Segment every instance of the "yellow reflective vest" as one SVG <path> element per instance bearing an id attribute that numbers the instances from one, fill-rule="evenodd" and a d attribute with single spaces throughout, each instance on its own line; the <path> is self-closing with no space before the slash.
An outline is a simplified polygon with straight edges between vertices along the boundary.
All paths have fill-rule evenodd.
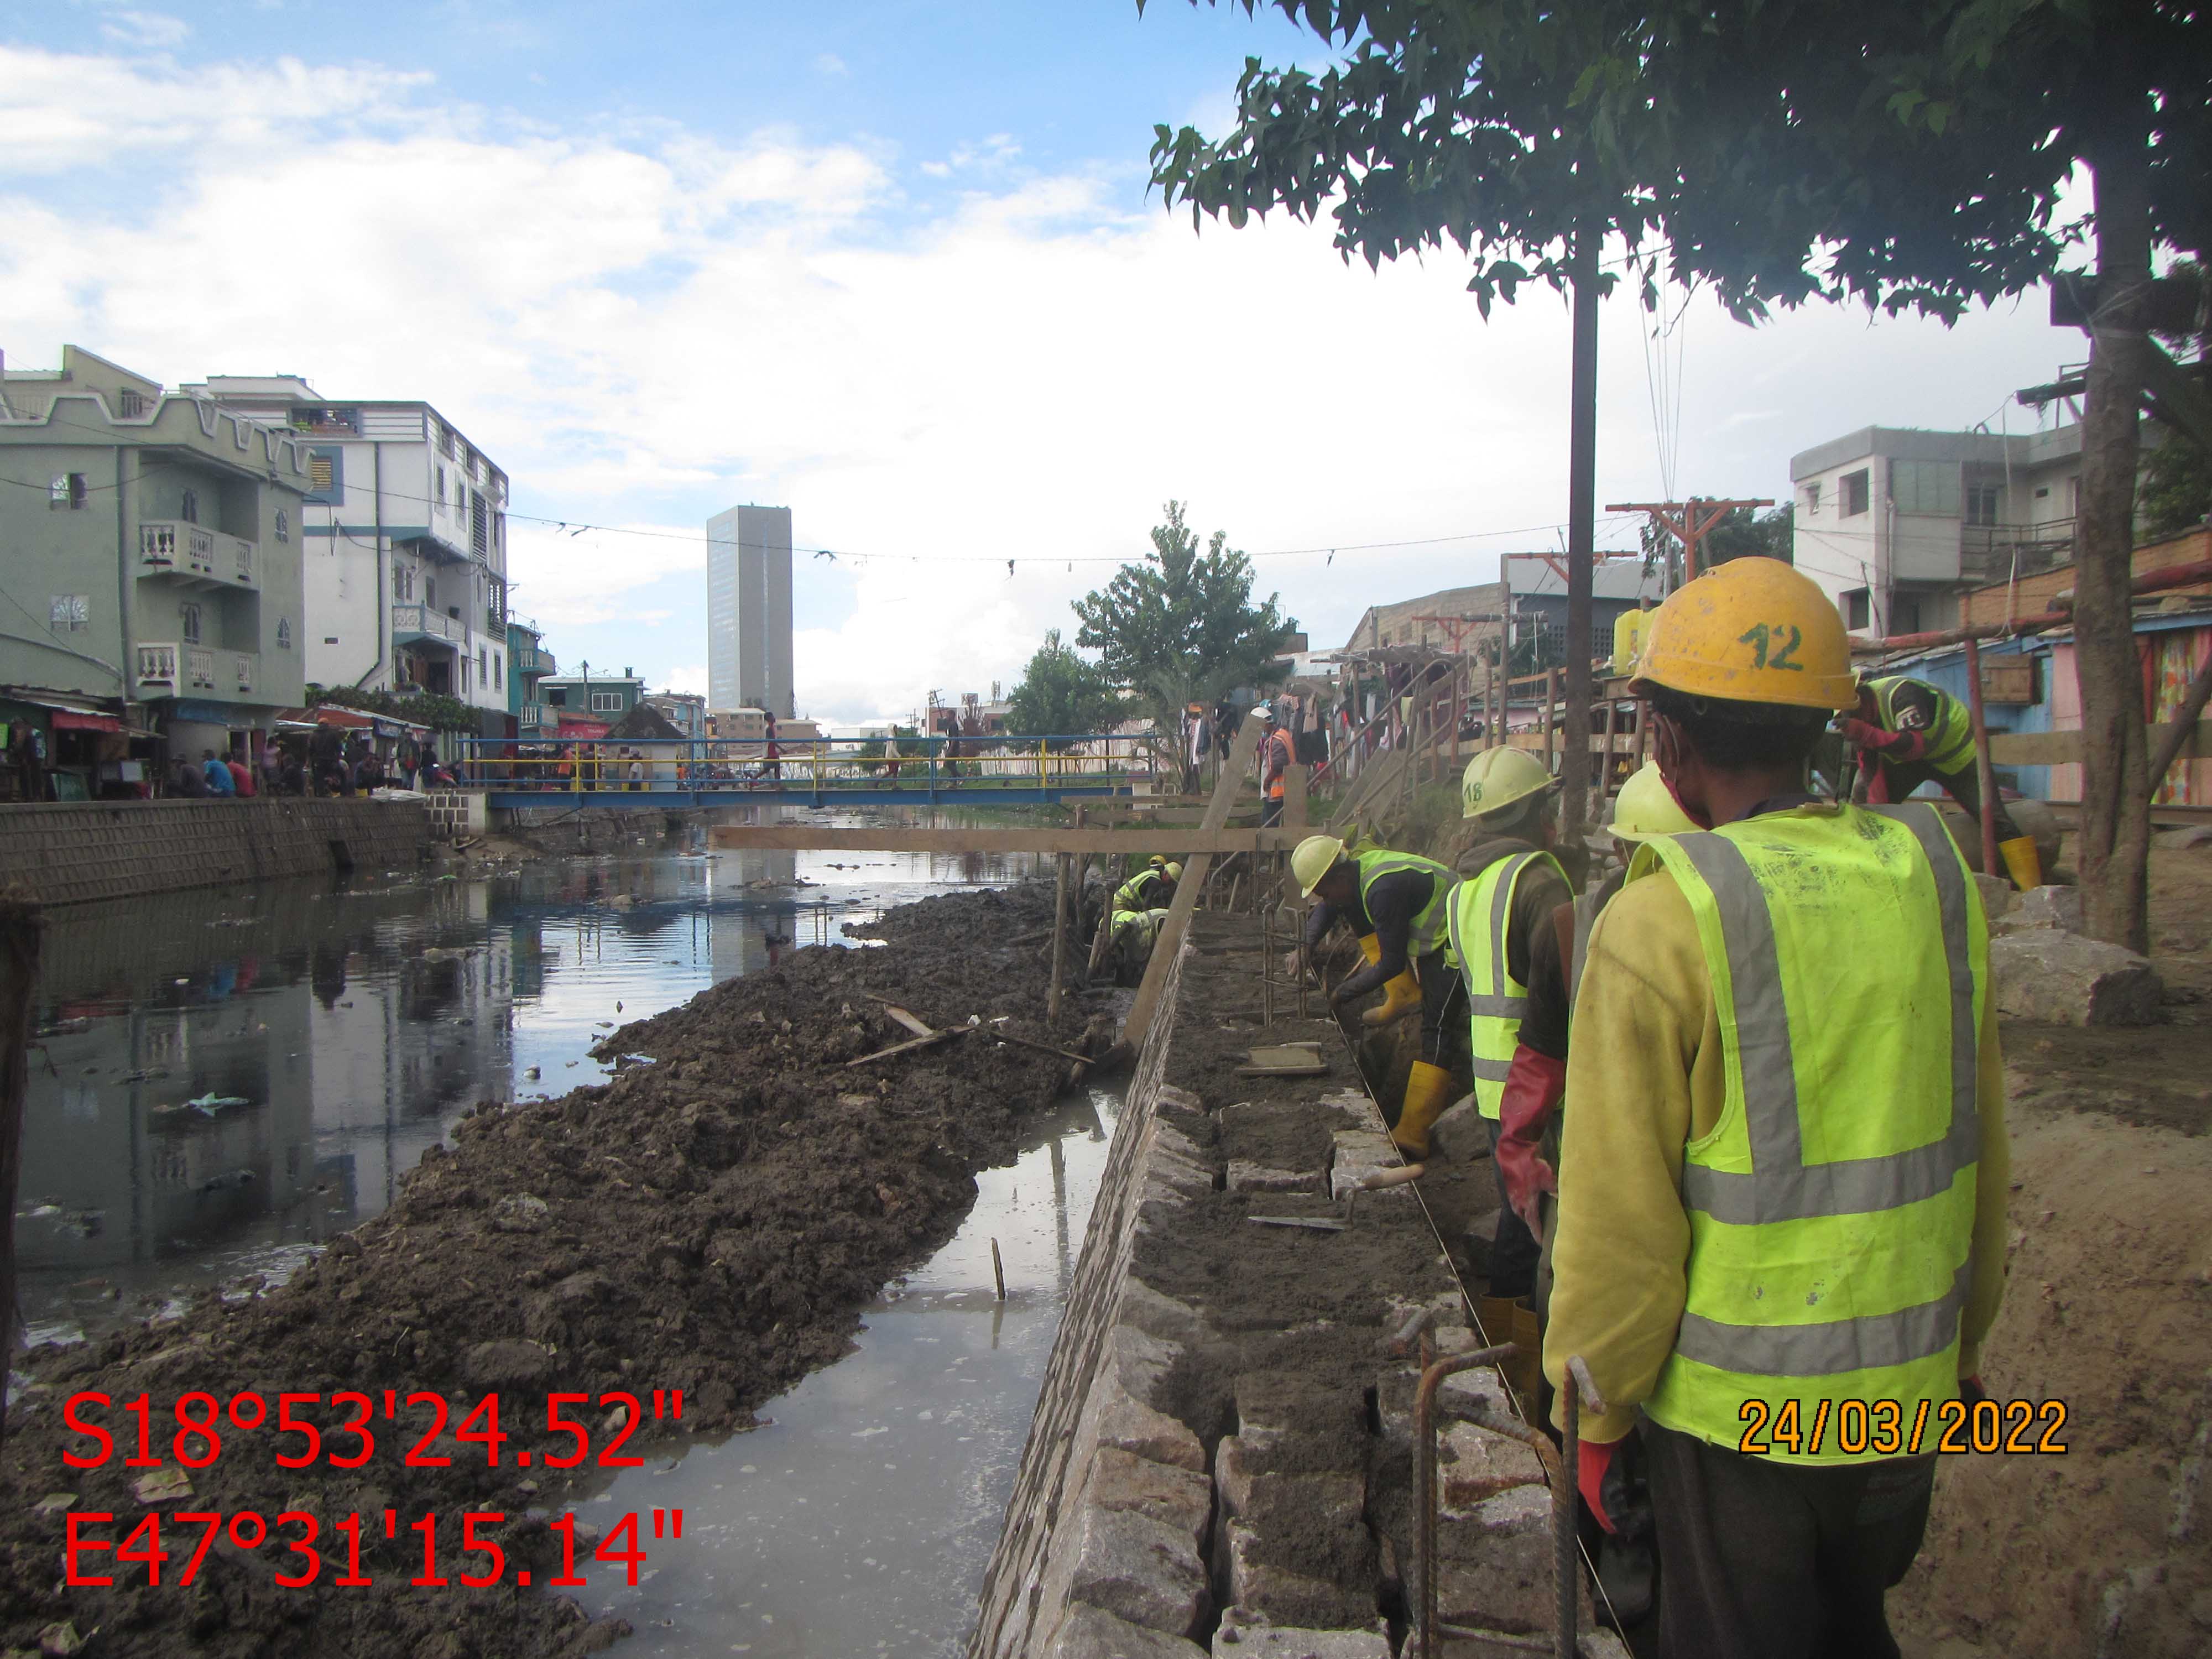
<path id="1" fill-rule="evenodd" d="M 1373 908 L 1368 896 L 1375 882 L 1387 875 L 1410 871 L 1429 874 L 1433 878 L 1431 898 L 1412 921 L 1406 950 L 1409 959 L 1437 952 L 1446 947 L 1449 896 L 1458 878 L 1449 867 L 1420 855 L 1381 849 L 1371 849 L 1356 854 L 1359 890 L 1370 931 L 1374 930 Z"/>
<path id="2" fill-rule="evenodd" d="M 1971 1285 L 1978 1170 L 1977 1043 L 1989 982 L 1986 919 L 1962 859 L 1930 806 L 1765 815 L 1710 832 L 1656 837 L 1636 856 L 1632 881 L 1663 862 L 1690 904 L 1712 988 L 1725 1058 L 1726 1104 L 1711 1132 L 1685 1147 L 1681 1194 L 1692 1230 L 1683 1319 L 1644 1410 L 1662 1425 L 1734 1449 L 1750 1429 L 1770 1456 L 1835 1463 L 1901 1453 L 1917 1419 L 1957 1396 L 1960 1316 Z M 1773 1432 L 1789 1401 L 1793 1445 Z"/>
<path id="3" fill-rule="evenodd" d="M 1891 732 L 1907 729 L 1899 724 L 1893 700 L 1899 690 L 1914 684 L 1933 695 L 1936 710 L 1934 725 L 1926 733 L 1924 763 L 1938 772 L 1954 773 L 1972 764 L 1975 755 L 1970 710 L 1960 700 L 1927 683 L 1897 675 L 1869 681 L 1868 688 L 1874 692 L 1881 726 Z"/>
<path id="4" fill-rule="evenodd" d="M 1480 1115 L 1496 1121 L 1500 1116 L 1503 1092 L 1518 1039 L 1519 1024 L 1526 1010 L 1528 987 L 1512 977 L 1506 954 L 1506 941 L 1516 891 L 1522 877 L 1540 863 L 1565 883 L 1565 872 L 1549 852 L 1532 851 L 1498 857 L 1474 877 L 1462 878 L 1454 893 L 1448 921 L 1449 944 L 1465 984 L 1471 1011 L 1470 1039 L 1474 1093 Z"/>

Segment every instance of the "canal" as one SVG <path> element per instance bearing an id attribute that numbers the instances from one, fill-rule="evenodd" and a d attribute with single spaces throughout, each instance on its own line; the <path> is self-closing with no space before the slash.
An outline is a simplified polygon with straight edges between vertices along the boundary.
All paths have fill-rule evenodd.
<path id="1" fill-rule="evenodd" d="M 1024 876 L 1024 858 L 679 851 L 658 847 L 612 856 L 542 860 L 485 876 L 364 872 L 343 885 L 310 880 L 56 912 L 43 952 L 16 1231 L 30 1341 L 75 1341 L 126 1321 L 163 1317 L 210 1284 L 235 1297 L 288 1279 L 324 1242 L 382 1211 L 404 1174 L 477 1103 L 557 1093 L 606 1074 L 588 1050 L 612 1025 L 671 1007 L 721 979 L 768 969 L 790 948 L 853 944 L 843 931 L 897 903 Z M 593 1500 L 616 1512 L 684 1507 L 685 1546 L 659 1551 L 638 1588 L 603 1574 L 579 1598 L 636 1626 L 632 1654 L 957 1654 L 1012 1481 L 1112 1129 L 1116 1097 L 1092 1091 L 1036 1121 L 1015 1164 L 978 1176 L 979 1200 L 956 1237 L 867 1309 L 854 1352 L 763 1408 L 760 1429 L 651 1461 Z M 1005 1260 L 1007 1300 L 993 1292 L 992 1240 Z"/>

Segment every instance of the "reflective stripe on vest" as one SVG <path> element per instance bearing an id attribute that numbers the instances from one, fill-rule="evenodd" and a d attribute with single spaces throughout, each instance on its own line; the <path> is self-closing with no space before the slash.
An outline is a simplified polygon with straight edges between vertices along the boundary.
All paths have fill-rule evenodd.
<path id="1" fill-rule="evenodd" d="M 1936 706 L 1934 724 L 1926 731 L 1924 763 L 1938 772 L 1950 773 L 1960 770 L 1972 760 L 1974 750 L 1971 713 L 1960 700 L 1932 685 L 1905 677 L 1889 677 L 1871 682 L 1881 724 L 1887 730 L 1899 731 L 1893 702 L 1896 692 L 1911 684 L 1932 693 Z"/>
<path id="2" fill-rule="evenodd" d="M 1727 1103 L 1712 1132 L 1686 1147 L 1681 1189 L 1692 1230 L 1686 1306 L 1674 1348 L 1646 1406 L 1656 1421 L 1722 1444 L 1738 1443 L 1747 1401 L 1799 1400 L 1799 1428 L 1848 1399 L 1897 1401 L 1908 1418 L 1920 1401 L 1954 1398 L 1960 1316 L 1969 1288 L 1978 1138 L 1976 1097 L 1979 1020 L 1988 990 L 1986 924 L 1960 859 L 1932 807 L 1798 811 L 1648 843 L 1674 877 L 1696 916 L 1725 1049 Z M 1825 1462 L 1877 1455 L 1863 1442 L 1855 1452 L 1832 1440 L 1818 1451 L 1774 1446 L 1773 1455 Z"/>
<path id="3" fill-rule="evenodd" d="M 1433 878 L 1430 900 L 1411 921 L 1407 945 L 1408 958 L 1432 954 L 1445 946 L 1449 895 L 1458 878 L 1448 866 L 1419 855 L 1384 850 L 1373 850 L 1357 854 L 1361 900 L 1370 931 L 1374 928 L 1374 914 L 1368 896 L 1374 883 L 1385 876 L 1407 871 L 1429 874 Z"/>
<path id="4" fill-rule="evenodd" d="M 1506 942 L 1515 893 L 1522 876 L 1540 860 L 1565 878 L 1550 854 L 1534 851 L 1497 859 L 1475 876 L 1460 880 L 1447 914 L 1451 952 L 1460 967 L 1471 1008 L 1470 1042 L 1474 1091 L 1479 1114 L 1493 1121 L 1500 1116 L 1503 1094 L 1527 1002 L 1527 987 L 1512 977 L 1506 954 Z"/>

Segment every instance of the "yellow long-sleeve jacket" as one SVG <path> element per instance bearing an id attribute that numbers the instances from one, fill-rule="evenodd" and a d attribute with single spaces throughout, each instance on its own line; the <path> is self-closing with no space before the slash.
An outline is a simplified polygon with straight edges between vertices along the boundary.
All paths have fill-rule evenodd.
<path id="1" fill-rule="evenodd" d="M 1680 1194 L 1685 1144 L 1712 1131 L 1724 1106 L 1724 1060 L 1715 1000 L 1689 902 L 1663 868 L 1629 884 L 1606 906 L 1591 933 L 1571 1035 L 1545 1365 L 1555 1389 L 1565 1389 L 1567 1358 L 1583 1356 L 1608 1410 L 1583 1415 L 1581 1436 L 1595 1443 L 1618 1440 L 1635 1425 L 1638 1405 L 1652 1393 L 1684 1312 L 1691 1226 Z M 1962 1317 L 1960 1375 L 1973 1376 L 2003 1293 L 2009 1164 L 1994 994 L 1987 999 L 1978 1042 L 1977 1101 L 1980 1127 L 1972 1285 Z"/>

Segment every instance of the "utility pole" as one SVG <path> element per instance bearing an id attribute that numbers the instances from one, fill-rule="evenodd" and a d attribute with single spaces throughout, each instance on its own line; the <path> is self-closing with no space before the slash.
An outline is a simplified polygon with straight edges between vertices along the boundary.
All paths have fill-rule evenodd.
<path id="1" fill-rule="evenodd" d="M 1589 762 L 1589 739 L 1591 726 L 1593 574 L 1595 555 L 1596 392 L 1600 283 L 1599 258 L 1605 227 L 1595 215 L 1585 215 L 1577 227 L 1573 252 L 1565 686 L 1560 771 L 1559 836 L 1563 844 L 1579 852 L 1583 840 Z"/>
<path id="2" fill-rule="evenodd" d="M 1607 513 L 1642 512 L 1649 515 L 1658 527 L 1667 532 L 1682 549 L 1685 556 L 1684 581 L 1694 579 L 1699 573 L 1698 550 L 1705 538 L 1734 510 L 1774 506 L 1772 499 L 1747 500 L 1722 500 L 1691 497 L 1686 502 L 1615 503 L 1607 505 Z"/>

